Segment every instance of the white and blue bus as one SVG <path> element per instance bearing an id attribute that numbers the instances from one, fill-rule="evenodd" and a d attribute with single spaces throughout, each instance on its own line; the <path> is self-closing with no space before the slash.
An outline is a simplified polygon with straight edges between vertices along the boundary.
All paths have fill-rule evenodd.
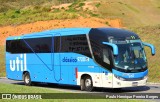
<path id="1" fill-rule="evenodd" d="M 94 87 L 115 88 L 119 88 L 141 86 L 146 86 L 148 71 L 147 60 L 144 49 L 144 45 L 150 47 L 152 55 L 156 54 L 155 53 L 155 49 L 153 45 L 146 43 L 142 42 L 138 35 L 132 32 L 126 30 L 113 28 L 65 28 L 61 29 L 51 30 L 19 36 L 8 37 L 6 40 L 6 74 L 7 78 L 14 80 L 23 80 L 26 85 L 30 85 L 35 82 L 54 83 L 68 85 L 77 85 L 81 87 L 81 90 L 91 91 Z"/>

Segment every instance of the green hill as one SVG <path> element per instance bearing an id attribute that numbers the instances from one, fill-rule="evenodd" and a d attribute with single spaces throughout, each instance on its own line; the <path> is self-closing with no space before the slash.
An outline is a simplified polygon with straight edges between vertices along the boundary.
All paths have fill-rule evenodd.
<path id="1" fill-rule="evenodd" d="M 1 0 L 0 3 L 0 24 L 1 26 L 8 25 L 14 25 L 33 22 L 38 21 L 56 19 L 76 18 L 80 16 L 86 17 L 90 16 L 113 19 L 118 18 L 122 19 L 124 27 L 125 26 L 130 27 L 152 25 L 160 24 L 160 19 L 159 21 L 160 15 L 160 0 L 93 0 L 43 0 Z M 54 9 L 50 8 L 54 5 L 58 5 L 63 4 L 65 3 L 71 3 L 71 5 L 67 9 L 63 7 Z M 62 16 L 65 15 L 65 17 Z"/>
<path id="2" fill-rule="evenodd" d="M 160 0 L 102 0 L 102 3 L 100 7 L 99 5 L 98 11 L 101 17 L 108 18 L 121 18 L 123 20 L 123 24 L 127 26 L 138 26 L 153 25 L 160 24 Z"/>

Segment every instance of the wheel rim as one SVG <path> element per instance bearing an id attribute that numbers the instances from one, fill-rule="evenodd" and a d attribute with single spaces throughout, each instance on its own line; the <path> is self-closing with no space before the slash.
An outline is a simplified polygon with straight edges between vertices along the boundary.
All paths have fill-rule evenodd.
<path id="1" fill-rule="evenodd" d="M 91 81 L 90 79 L 86 79 L 85 81 L 85 85 L 86 87 L 90 87 L 92 82 Z"/>
<path id="2" fill-rule="evenodd" d="M 25 75 L 25 83 L 27 83 L 27 85 L 30 81 L 28 74 L 26 77 Z"/>

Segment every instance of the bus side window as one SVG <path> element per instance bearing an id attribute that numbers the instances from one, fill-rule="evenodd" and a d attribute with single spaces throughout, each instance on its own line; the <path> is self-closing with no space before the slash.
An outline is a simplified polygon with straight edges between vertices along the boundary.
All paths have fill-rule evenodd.
<path id="1" fill-rule="evenodd" d="M 6 52 L 12 53 L 12 41 L 6 41 Z"/>
<path id="2" fill-rule="evenodd" d="M 31 51 L 24 42 L 23 40 L 7 40 L 6 43 L 6 52 L 13 53 L 26 53 L 31 52 Z"/>
<path id="3" fill-rule="evenodd" d="M 109 55 L 109 53 L 107 49 L 103 49 L 103 61 L 108 64 L 110 64 Z"/>
<path id="4" fill-rule="evenodd" d="M 61 37 L 60 36 L 56 36 L 55 38 L 54 36 L 54 52 L 60 52 L 61 50 Z"/>
<path id="5" fill-rule="evenodd" d="M 91 56 L 89 48 L 87 41 L 86 34 L 80 34 L 82 35 L 77 35 L 63 36 L 61 37 L 61 41 L 62 45 L 61 48 L 61 52 L 71 52 L 81 54 L 91 58 Z"/>
<path id="6" fill-rule="evenodd" d="M 36 53 L 50 53 L 51 52 L 51 48 L 52 38 L 50 37 L 42 37 L 40 38 L 33 38 L 25 39 L 26 43 L 30 46 L 26 46 L 31 50 L 31 49 L 34 50 L 29 52 L 29 53 L 33 53 L 33 51 Z"/>

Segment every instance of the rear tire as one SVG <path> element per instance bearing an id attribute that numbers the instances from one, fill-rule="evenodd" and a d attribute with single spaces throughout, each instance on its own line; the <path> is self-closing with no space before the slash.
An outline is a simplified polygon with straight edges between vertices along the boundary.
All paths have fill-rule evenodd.
<path id="1" fill-rule="evenodd" d="M 92 78 L 89 76 L 85 76 L 87 77 L 82 78 L 80 82 L 81 86 L 81 90 L 84 91 L 84 90 L 87 91 L 92 91 L 93 89 L 93 85 Z"/>
<path id="2" fill-rule="evenodd" d="M 30 75 L 27 71 L 24 75 L 24 79 L 22 80 L 24 80 L 24 84 L 27 86 L 31 86 L 32 84 L 31 80 Z"/>
<path id="3" fill-rule="evenodd" d="M 85 90 L 88 91 L 92 91 L 93 89 L 93 84 L 92 80 L 90 76 L 86 76 L 85 79 L 85 84 L 84 82 L 85 86 Z"/>
<path id="4" fill-rule="evenodd" d="M 85 91 L 85 88 L 84 79 L 81 79 L 80 82 L 81 91 Z"/>

